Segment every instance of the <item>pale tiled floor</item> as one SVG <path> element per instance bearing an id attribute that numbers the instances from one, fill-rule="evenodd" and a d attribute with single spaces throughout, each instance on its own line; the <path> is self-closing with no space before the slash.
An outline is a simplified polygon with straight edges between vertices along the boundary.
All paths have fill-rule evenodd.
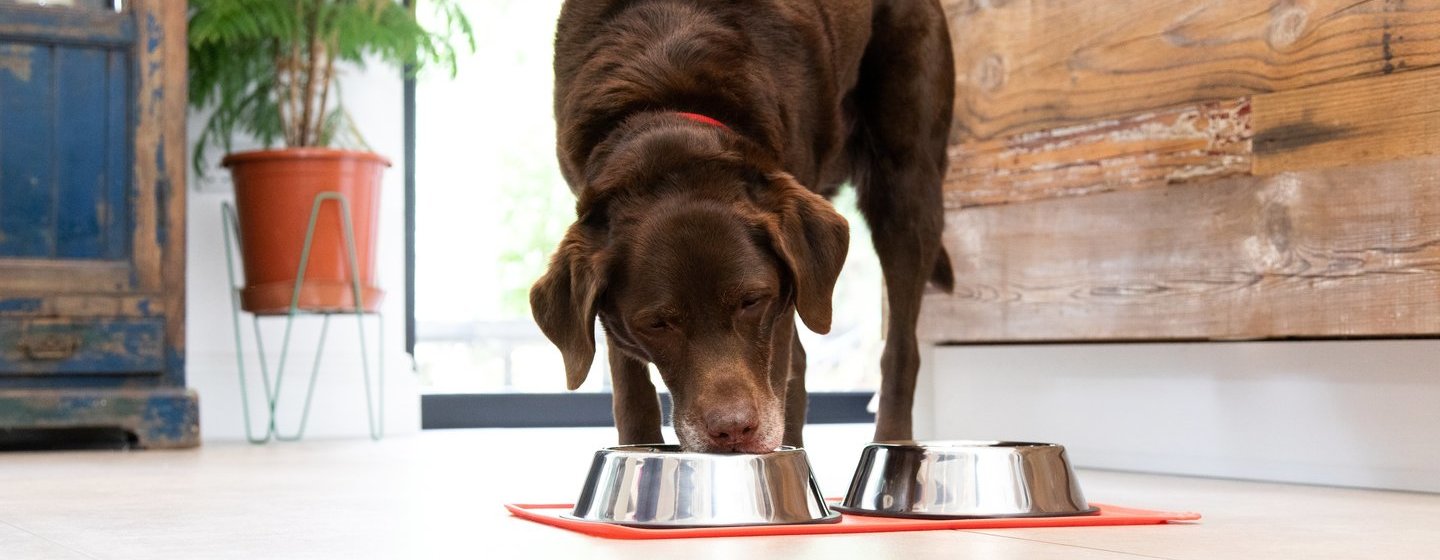
<path id="1" fill-rule="evenodd" d="M 212 445 L 196 451 L 21 453 L 0 455 L 0 559 L 99 559 L 478 558 L 672 559 L 853 558 L 1115 559 L 1136 557 L 1190 559 L 1440 558 L 1440 496 L 1088 471 L 1080 475 L 1091 500 L 1130 506 L 1203 512 L 1200 523 L 1168 526 L 933 532 L 632 542 L 597 539 L 510 518 L 500 505 L 507 502 L 568 502 L 574 498 L 593 450 L 611 442 L 611 429 L 437 431 L 383 441 L 311 442 L 268 446 Z M 854 426 L 817 426 L 808 430 L 811 458 L 824 489 L 833 494 L 842 492 L 869 428 Z"/>

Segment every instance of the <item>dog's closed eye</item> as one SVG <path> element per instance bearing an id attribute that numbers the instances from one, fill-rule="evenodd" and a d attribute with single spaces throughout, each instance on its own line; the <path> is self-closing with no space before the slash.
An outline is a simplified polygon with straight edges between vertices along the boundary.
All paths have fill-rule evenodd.
<path id="1" fill-rule="evenodd" d="M 663 335 L 676 330 L 678 325 L 677 315 L 661 311 L 652 311 L 638 314 L 631 324 L 636 325 L 646 334 L 652 336 Z"/>

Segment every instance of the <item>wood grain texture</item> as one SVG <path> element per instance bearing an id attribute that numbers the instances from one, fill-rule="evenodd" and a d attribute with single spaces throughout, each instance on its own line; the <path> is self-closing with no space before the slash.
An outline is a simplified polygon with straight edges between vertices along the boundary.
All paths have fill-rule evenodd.
<path id="1" fill-rule="evenodd" d="M 0 278 L 3 282 L 4 297 L 16 294 L 36 293 L 53 295 L 82 293 L 87 294 L 100 294 L 124 292 L 131 289 L 131 270 L 129 263 L 117 261 L 74 261 L 70 262 L 53 260 L 15 259 L 0 258 Z"/>
<path id="2" fill-rule="evenodd" d="M 167 152 L 170 148 L 165 142 L 165 112 L 168 108 L 167 95 L 182 95 L 166 90 L 167 29 L 162 27 L 164 7 L 159 0 L 137 0 L 130 5 L 137 22 L 136 61 L 134 65 L 137 91 L 134 107 L 133 160 L 133 177 L 132 198 L 135 202 L 131 235 L 131 247 L 138 292 L 158 293 L 162 290 L 161 267 L 164 245 L 161 240 L 167 183 L 164 164 L 167 157 L 184 159 L 181 153 Z"/>
<path id="3" fill-rule="evenodd" d="M 1232 99 L 1426 67 L 1440 64 L 1440 2 L 1429 0 L 1104 0 L 944 0 L 950 23 L 957 68 L 957 98 L 952 138 L 955 142 L 993 139 L 1166 108 Z"/>
<path id="4" fill-rule="evenodd" d="M 1211 183 L 949 211 L 944 242 L 954 260 L 957 282 L 955 295 L 927 294 L 920 330 L 923 337 L 944 342 L 1155 340 L 1440 335 L 1440 157 L 1391 163 L 1220 180 Z"/>
<path id="5" fill-rule="evenodd" d="M 1246 174 L 1251 171 L 1251 108 L 1248 98 L 1179 108 L 998 139 L 950 146 L 951 165 L 945 185 L 946 207 L 953 207 L 1019 202 L 1116 190 L 1127 190 Z"/>
<path id="6" fill-rule="evenodd" d="M 107 10 L 87 9 L 57 9 L 52 6 L 33 6 L 8 3 L 0 5 L 0 38 L 21 41 L 37 41 L 49 43 L 77 43 L 93 45 L 126 46 L 133 40 L 135 31 L 133 21 L 126 15 Z"/>
<path id="7" fill-rule="evenodd" d="M 27 295 L 6 294 L 0 297 L 0 317 L 67 317 L 72 318 L 159 317 L 165 315 L 165 306 L 163 302 L 150 296 L 138 295 L 52 295 L 46 292 Z"/>
<path id="8" fill-rule="evenodd" d="M 186 183 L 187 53 L 187 2 L 183 0 L 152 0 L 144 4 L 142 18 L 160 21 L 160 53 L 153 55 L 163 62 L 159 86 L 166 94 L 156 103 L 155 127 L 159 135 L 157 142 L 159 152 L 155 161 L 157 177 L 156 192 L 159 223 L 156 232 L 156 241 L 164 249 L 160 259 L 160 279 L 164 287 L 158 297 L 166 311 L 166 339 L 165 376 L 176 386 L 185 386 L 185 364 L 186 232 Z"/>
<path id="9" fill-rule="evenodd" d="M 1292 91 L 1256 96 L 1254 100 L 1254 174 L 1267 175 L 1290 170 L 1315 169 L 1387 161 L 1423 155 L 1440 154 L 1440 68 Z"/>

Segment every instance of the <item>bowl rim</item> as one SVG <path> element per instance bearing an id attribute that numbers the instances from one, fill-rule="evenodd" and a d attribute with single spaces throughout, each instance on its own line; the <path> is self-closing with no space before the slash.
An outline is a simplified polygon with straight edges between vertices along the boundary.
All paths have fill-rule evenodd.
<path id="1" fill-rule="evenodd" d="M 611 455 L 626 457 L 661 457 L 694 460 L 747 460 L 759 458 L 801 456 L 809 459 L 803 448 L 783 445 L 770 452 L 765 453 L 721 452 L 705 452 L 683 451 L 678 444 L 667 444 L 637 444 L 606 447 L 598 450 L 597 454 Z"/>
<path id="2" fill-rule="evenodd" d="M 1017 451 L 1027 449 L 1064 449 L 1063 445 L 1053 443 L 998 440 L 888 440 L 872 442 L 866 445 L 866 448 L 908 449 L 932 451 L 940 451 L 953 449 L 974 451 L 985 450 Z"/>

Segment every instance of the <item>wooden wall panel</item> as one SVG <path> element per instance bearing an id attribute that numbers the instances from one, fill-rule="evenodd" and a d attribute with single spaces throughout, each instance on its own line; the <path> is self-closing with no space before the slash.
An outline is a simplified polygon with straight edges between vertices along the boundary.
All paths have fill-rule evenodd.
<path id="1" fill-rule="evenodd" d="M 1231 339 L 1370 336 L 1440 335 L 1440 157 L 1282 174 L 1266 178 L 1243 177 L 1191 185 L 950 211 L 947 216 L 946 243 L 956 268 L 956 294 L 927 294 L 920 332 L 928 339 L 954 342 Z"/>
<path id="2" fill-rule="evenodd" d="M 1440 69 L 1436 69 L 1259 96 L 1254 98 L 1254 174 L 1266 175 L 1289 170 L 1314 169 L 1387 161 L 1420 155 L 1440 154 Z"/>
<path id="3" fill-rule="evenodd" d="M 950 147 L 950 167 L 945 186 L 947 207 L 1009 203 L 1110 191 L 1136 189 L 1251 173 L 1251 107 L 1248 98 L 1147 113 L 1120 119 L 1108 119 L 1089 124 L 1018 135 L 1010 138 L 964 143 Z"/>
<path id="4" fill-rule="evenodd" d="M 1133 190 L 1244 175 L 1267 176 L 1277 173 L 1373 163 L 1440 154 L 1440 67 L 1232 100 L 1189 106 L 1004 138 L 951 145 L 950 168 L 944 188 L 948 208 L 1021 202 L 1122 190 Z"/>
<path id="5" fill-rule="evenodd" d="M 1092 1 L 1019 0 L 943 0 L 950 18 L 957 69 L 957 97 L 953 137 L 956 142 L 986 140 L 1174 107 L 1242 98 L 1254 94 L 1290 90 L 1440 64 L 1440 2 L 1429 0 L 1116 0 Z"/>

